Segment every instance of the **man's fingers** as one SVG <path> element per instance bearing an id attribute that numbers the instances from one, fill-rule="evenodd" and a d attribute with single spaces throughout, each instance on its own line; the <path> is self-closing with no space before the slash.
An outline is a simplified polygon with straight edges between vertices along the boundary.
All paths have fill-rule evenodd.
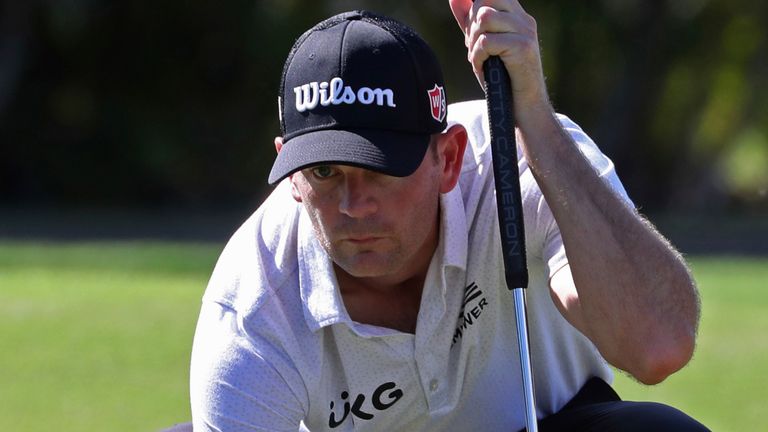
<path id="1" fill-rule="evenodd" d="M 454 16 L 465 36 L 465 44 L 468 49 L 468 59 L 479 82 L 483 83 L 483 64 L 491 56 L 500 56 L 513 80 L 513 91 L 532 99 L 539 97 L 543 94 L 543 77 L 541 71 L 541 62 L 539 53 L 536 21 L 522 7 L 519 0 L 448 0 Z"/>
<path id="2" fill-rule="evenodd" d="M 478 48 L 488 50 L 488 55 L 503 55 L 505 48 L 496 44 L 487 45 L 483 43 L 480 47 L 476 46 L 481 39 L 487 38 L 498 39 L 497 35 L 515 35 L 521 37 L 509 39 L 508 42 L 517 44 L 523 43 L 527 46 L 526 40 L 530 38 L 530 42 L 537 42 L 536 22 L 529 14 L 501 11 L 484 6 L 477 10 L 477 15 L 471 22 L 467 39 L 467 45 L 472 59 L 472 54 L 478 52 Z M 513 45 L 509 45 L 509 49 L 514 50 L 518 49 Z"/>
<path id="3" fill-rule="evenodd" d="M 468 54 L 468 58 L 476 74 L 482 74 L 483 63 L 491 56 L 499 56 L 504 60 L 505 64 L 520 64 L 527 60 L 536 49 L 531 40 L 527 37 L 519 34 L 511 33 L 497 33 L 493 34 L 485 33 L 480 35 L 473 45 Z"/>
<path id="4" fill-rule="evenodd" d="M 471 5 L 474 13 L 470 16 L 476 16 L 478 10 L 484 7 L 489 7 L 496 10 L 518 14 L 519 13 L 525 13 L 525 12 L 518 0 L 475 0 Z"/>
<path id="5" fill-rule="evenodd" d="M 449 0 L 449 5 L 456 21 L 465 36 L 465 44 L 468 44 L 466 36 L 469 34 L 469 14 L 472 7 L 472 0 Z"/>
<path id="6" fill-rule="evenodd" d="M 467 44 L 468 48 L 472 48 L 480 36 L 486 33 L 520 33 L 527 32 L 524 21 L 523 23 L 520 17 L 505 11 L 499 11 L 489 7 L 485 6 L 477 10 L 477 15 L 471 22 L 469 29 L 469 33 L 467 36 Z"/>
<path id="7" fill-rule="evenodd" d="M 449 0 L 449 5 L 456 21 L 465 36 L 465 44 L 469 47 L 473 39 L 470 39 L 470 32 L 472 24 L 477 20 L 482 18 L 489 11 L 482 12 L 489 8 L 501 12 L 510 12 L 514 14 L 525 14 L 525 12 L 520 4 L 518 0 Z M 494 31 L 505 31 L 502 27 Z"/>

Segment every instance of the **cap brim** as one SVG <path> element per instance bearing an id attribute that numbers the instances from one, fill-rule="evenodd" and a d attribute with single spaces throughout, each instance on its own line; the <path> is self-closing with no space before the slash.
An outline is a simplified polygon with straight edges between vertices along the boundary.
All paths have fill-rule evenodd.
<path id="1" fill-rule="evenodd" d="M 303 134 L 285 142 L 274 163 L 268 180 L 270 184 L 274 184 L 295 172 L 308 167 L 324 164 L 357 166 L 397 177 L 405 177 L 411 175 L 421 164 L 430 140 L 430 134 L 410 134 L 377 130 L 323 130 Z"/>

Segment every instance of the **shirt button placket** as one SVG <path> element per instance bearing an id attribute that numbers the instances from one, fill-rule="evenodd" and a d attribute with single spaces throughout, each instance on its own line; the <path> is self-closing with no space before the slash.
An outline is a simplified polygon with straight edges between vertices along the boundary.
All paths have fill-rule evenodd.
<path id="1" fill-rule="evenodd" d="M 433 378 L 430 382 L 429 385 L 429 390 L 434 393 L 435 392 L 438 390 L 439 386 L 439 382 L 438 380 Z"/>

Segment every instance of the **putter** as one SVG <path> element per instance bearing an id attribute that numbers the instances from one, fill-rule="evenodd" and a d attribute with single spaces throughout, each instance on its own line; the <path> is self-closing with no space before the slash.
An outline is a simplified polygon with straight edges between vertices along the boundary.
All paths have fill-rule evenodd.
<path id="1" fill-rule="evenodd" d="M 484 62 L 485 93 L 487 102 L 498 215 L 506 283 L 508 288 L 513 291 L 519 353 L 523 385 L 527 432 L 538 432 L 532 369 L 528 335 L 525 290 L 528 285 L 528 275 L 525 248 L 525 236 L 519 178 L 517 151 L 514 122 L 513 99 L 510 77 L 499 56 L 492 56 Z"/>

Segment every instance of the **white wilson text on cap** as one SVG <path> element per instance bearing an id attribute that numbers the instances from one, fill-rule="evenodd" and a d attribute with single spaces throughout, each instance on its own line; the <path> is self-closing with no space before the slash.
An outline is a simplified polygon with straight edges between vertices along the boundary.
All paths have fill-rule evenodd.
<path id="1" fill-rule="evenodd" d="M 374 104 L 381 106 L 395 107 L 393 90 L 389 89 L 362 87 L 356 91 L 349 86 L 345 86 L 341 77 L 335 77 L 329 82 L 313 82 L 299 86 L 293 88 L 296 95 L 296 107 L 297 111 L 302 112 L 314 109 L 319 105 L 323 106 L 360 103 L 364 105 L 369 105 Z"/>

